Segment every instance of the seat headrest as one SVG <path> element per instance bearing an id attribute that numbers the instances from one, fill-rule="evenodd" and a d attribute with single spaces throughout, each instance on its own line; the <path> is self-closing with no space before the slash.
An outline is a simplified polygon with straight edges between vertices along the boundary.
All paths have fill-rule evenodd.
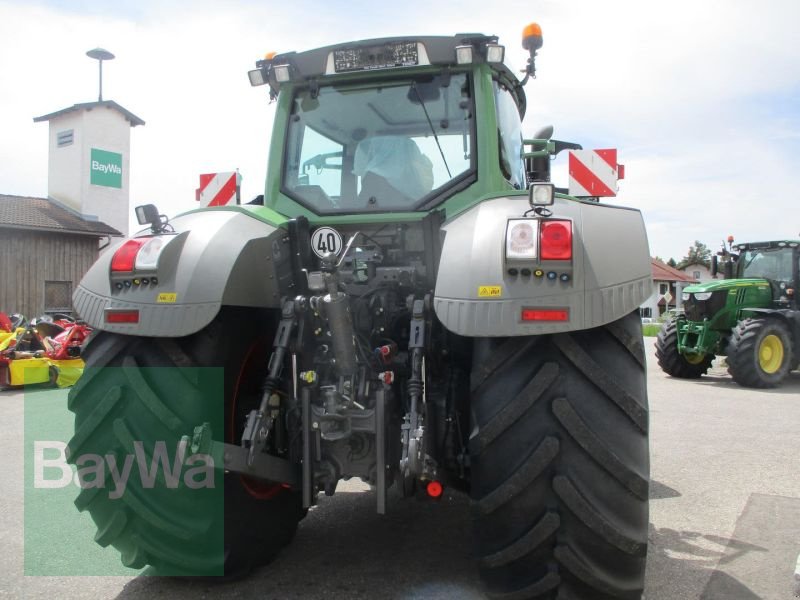
<path id="1" fill-rule="evenodd" d="M 386 179 L 390 185 L 413 199 L 421 198 L 433 189 L 432 163 L 429 158 L 422 153 L 416 143 L 410 138 L 399 136 L 377 136 L 360 141 L 355 151 L 353 174 L 363 177 L 369 171 Z"/>

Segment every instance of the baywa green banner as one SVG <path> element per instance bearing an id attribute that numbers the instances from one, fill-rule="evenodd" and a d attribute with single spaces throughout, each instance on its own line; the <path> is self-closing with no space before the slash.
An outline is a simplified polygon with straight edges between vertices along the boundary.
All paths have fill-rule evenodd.
<path id="1" fill-rule="evenodd" d="M 122 154 L 99 149 L 95 148 L 91 148 L 90 174 L 90 183 L 94 185 L 117 188 L 122 188 Z"/>
<path id="2" fill-rule="evenodd" d="M 67 397 L 67 390 L 26 391 L 24 399 L 24 454 L 25 458 L 24 521 L 24 575 L 31 576 L 114 575 L 152 574 L 217 576 L 224 574 L 224 461 L 213 442 L 224 437 L 223 370 L 216 368 L 141 368 L 137 366 L 87 369 Z"/>

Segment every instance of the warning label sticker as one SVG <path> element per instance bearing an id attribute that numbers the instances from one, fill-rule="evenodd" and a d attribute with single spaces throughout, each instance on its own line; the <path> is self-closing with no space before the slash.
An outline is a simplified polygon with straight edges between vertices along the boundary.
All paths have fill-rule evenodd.
<path id="1" fill-rule="evenodd" d="M 175 303 L 177 300 L 177 293 L 159 293 L 157 297 L 157 303 Z"/>
<path id="2" fill-rule="evenodd" d="M 478 297 L 501 297 L 502 293 L 501 286 L 479 286 L 478 291 Z"/>

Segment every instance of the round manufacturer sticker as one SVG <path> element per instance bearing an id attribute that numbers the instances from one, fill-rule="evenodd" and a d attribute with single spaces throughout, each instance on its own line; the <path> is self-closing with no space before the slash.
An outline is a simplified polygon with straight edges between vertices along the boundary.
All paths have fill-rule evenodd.
<path id="1" fill-rule="evenodd" d="M 330 227 L 321 227 L 313 232 L 311 239 L 311 248 L 316 255 L 321 258 L 327 253 L 337 255 L 341 252 L 343 244 L 341 235 L 334 229 Z"/>

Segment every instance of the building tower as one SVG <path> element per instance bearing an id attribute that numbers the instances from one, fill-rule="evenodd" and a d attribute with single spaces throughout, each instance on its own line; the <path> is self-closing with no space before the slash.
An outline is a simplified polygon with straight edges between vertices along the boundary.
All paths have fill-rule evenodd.
<path id="1" fill-rule="evenodd" d="M 102 59 L 100 63 L 100 94 L 97 102 L 81 103 L 49 114 L 34 118 L 34 122 L 49 121 L 48 198 L 76 213 L 85 220 L 100 220 L 128 236 L 129 231 L 130 129 L 138 125 L 144 125 L 144 121 L 112 100 L 102 100 Z M 87 53 L 91 58 L 114 58 L 106 51 L 97 48 Z"/>

